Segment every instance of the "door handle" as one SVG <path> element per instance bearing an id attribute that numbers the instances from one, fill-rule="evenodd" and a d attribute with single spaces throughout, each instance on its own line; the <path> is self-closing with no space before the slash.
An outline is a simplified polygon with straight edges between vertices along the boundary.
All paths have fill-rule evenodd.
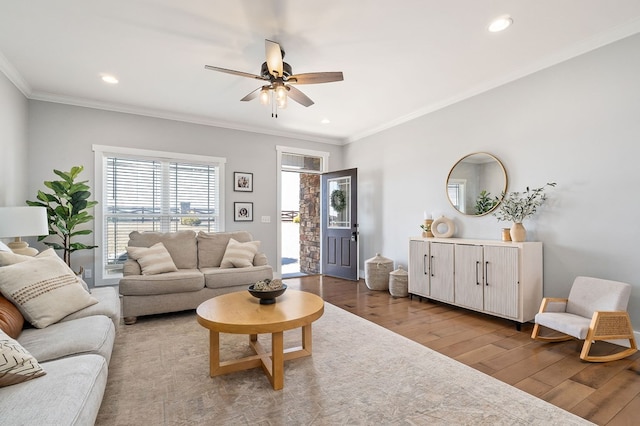
<path id="1" fill-rule="evenodd" d="M 476 285 L 480 285 L 479 280 L 479 266 L 480 262 L 478 261 L 476 261 Z"/>
<path id="2" fill-rule="evenodd" d="M 487 261 L 485 261 L 485 285 L 488 286 L 489 286 L 488 269 L 489 262 Z"/>
<path id="3" fill-rule="evenodd" d="M 430 256 L 430 263 L 429 268 L 431 272 L 431 275 L 432 277 L 436 275 L 434 275 L 433 260 L 434 256 Z"/>
<path id="4" fill-rule="evenodd" d="M 357 236 L 358 232 L 356 231 L 355 231 L 351 233 L 351 240 L 352 242 L 356 242 L 357 240 Z"/>

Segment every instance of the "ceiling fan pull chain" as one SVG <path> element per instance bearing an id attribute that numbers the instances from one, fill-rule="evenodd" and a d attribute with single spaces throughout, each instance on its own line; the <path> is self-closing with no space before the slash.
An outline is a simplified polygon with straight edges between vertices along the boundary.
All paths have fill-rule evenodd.
<path id="1" fill-rule="evenodd" d="M 271 97 L 272 103 L 272 118 L 278 118 L 278 105 L 274 95 Z"/>

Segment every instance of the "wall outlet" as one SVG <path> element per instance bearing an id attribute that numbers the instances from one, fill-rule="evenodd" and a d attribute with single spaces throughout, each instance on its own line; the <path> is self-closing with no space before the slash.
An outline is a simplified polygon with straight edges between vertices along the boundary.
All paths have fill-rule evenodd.
<path id="1" fill-rule="evenodd" d="M 92 269 L 88 268 L 85 268 L 84 271 L 84 278 L 88 278 L 86 279 L 92 278 Z"/>
<path id="2" fill-rule="evenodd" d="M 270 216 L 262 216 L 261 218 L 261 222 L 264 223 L 270 223 L 271 221 L 271 220 Z"/>

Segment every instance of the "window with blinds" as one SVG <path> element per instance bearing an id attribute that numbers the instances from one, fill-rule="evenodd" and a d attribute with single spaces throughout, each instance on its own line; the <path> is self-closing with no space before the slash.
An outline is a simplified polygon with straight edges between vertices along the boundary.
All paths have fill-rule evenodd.
<path id="1" fill-rule="evenodd" d="M 160 159 L 129 158 L 107 155 L 104 160 L 103 187 L 103 235 L 104 271 L 106 276 L 121 273 L 123 264 L 127 257 L 126 248 L 130 232 L 135 231 L 143 232 L 147 231 L 172 232 L 190 229 L 196 231 L 212 232 L 221 230 L 220 215 L 220 164 L 200 164 Z"/>

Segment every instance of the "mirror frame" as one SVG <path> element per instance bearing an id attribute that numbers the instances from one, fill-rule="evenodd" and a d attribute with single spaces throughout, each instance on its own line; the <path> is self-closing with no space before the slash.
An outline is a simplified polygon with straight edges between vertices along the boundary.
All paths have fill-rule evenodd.
<path id="1" fill-rule="evenodd" d="M 503 198 L 502 194 L 507 192 L 508 184 L 508 179 L 506 170 L 502 162 L 495 156 L 486 152 L 474 152 L 463 157 L 455 163 L 450 170 L 445 183 L 445 191 L 447 199 L 453 208 L 459 213 L 467 216 L 476 217 L 481 217 L 493 212 L 500 204 Z M 449 183 L 453 172 L 456 167 L 465 160 L 477 155 L 487 156 L 499 165 L 503 175 L 504 181 L 504 186 L 500 193 L 495 195 L 501 199 L 492 209 L 481 214 L 473 214 L 460 211 L 453 203 L 449 195 Z"/>

